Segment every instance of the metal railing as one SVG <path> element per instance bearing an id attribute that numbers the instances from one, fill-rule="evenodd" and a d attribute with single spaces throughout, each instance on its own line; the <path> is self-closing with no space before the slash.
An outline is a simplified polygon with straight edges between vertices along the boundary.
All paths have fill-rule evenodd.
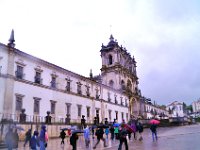
<path id="1" fill-rule="evenodd" d="M 38 124 L 42 124 L 46 123 L 46 116 L 32 115 L 27 115 L 25 116 L 25 120 L 21 121 L 20 118 L 20 114 L 12 114 L 0 113 L 0 123 L 6 122 L 23 123 L 29 123 Z M 51 116 L 50 123 L 51 124 L 64 124 L 66 123 L 65 119 L 67 118 L 63 117 L 57 117 Z M 70 119 L 70 124 L 80 124 L 81 122 L 81 118 L 79 119 Z M 93 119 L 88 118 L 87 120 L 86 118 L 86 123 L 87 123 L 91 124 L 93 121 Z"/>

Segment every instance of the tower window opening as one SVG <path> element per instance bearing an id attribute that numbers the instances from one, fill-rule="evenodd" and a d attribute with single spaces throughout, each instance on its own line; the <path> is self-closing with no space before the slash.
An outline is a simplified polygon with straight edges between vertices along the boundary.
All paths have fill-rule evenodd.
<path id="1" fill-rule="evenodd" d="M 109 58 L 109 65 L 112 65 L 113 64 L 113 60 L 112 55 L 109 55 L 108 60 Z"/>

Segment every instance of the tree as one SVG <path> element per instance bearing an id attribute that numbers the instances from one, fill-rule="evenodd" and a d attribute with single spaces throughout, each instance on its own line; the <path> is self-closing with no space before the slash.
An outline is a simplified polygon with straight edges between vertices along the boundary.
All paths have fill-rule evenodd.
<path id="1" fill-rule="evenodd" d="M 192 105 L 187 106 L 186 108 L 189 112 L 193 112 L 193 110 Z"/>

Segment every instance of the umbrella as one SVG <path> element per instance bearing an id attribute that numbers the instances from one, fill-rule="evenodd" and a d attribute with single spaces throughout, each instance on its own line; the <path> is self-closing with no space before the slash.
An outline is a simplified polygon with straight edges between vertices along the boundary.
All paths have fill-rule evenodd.
<path id="1" fill-rule="evenodd" d="M 59 130 L 71 130 L 68 128 L 62 128 Z"/>
<path id="2" fill-rule="evenodd" d="M 18 130 L 25 131 L 24 128 L 23 128 L 20 126 L 14 126 L 13 128 L 17 129 Z"/>
<path id="3" fill-rule="evenodd" d="M 77 133 L 84 133 L 84 130 L 74 130 L 73 129 L 72 134 Z"/>
<path id="4" fill-rule="evenodd" d="M 128 131 L 133 132 L 134 132 L 134 131 L 130 125 L 126 124 L 124 124 L 124 126 Z"/>
<path id="5" fill-rule="evenodd" d="M 107 125 L 102 124 L 102 125 L 97 126 L 97 128 L 109 128 L 109 126 Z"/>
<path id="6" fill-rule="evenodd" d="M 151 124 L 159 124 L 161 122 L 155 119 L 153 119 L 148 122 Z"/>
<path id="7" fill-rule="evenodd" d="M 69 129 L 73 130 L 77 130 L 77 126 L 73 126 Z"/>
<path id="8" fill-rule="evenodd" d="M 115 127 L 119 127 L 121 125 L 118 123 L 114 123 L 113 126 Z"/>

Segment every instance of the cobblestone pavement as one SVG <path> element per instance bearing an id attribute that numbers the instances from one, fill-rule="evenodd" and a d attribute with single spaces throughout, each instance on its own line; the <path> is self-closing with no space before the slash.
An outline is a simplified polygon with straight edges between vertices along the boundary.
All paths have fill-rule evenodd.
<path id="1" fill-rule="evenodd" d="M 149 129 L 145 129 L 143 133 L 143 141 L 135 140 L 130 140 L 129 143 L 129 150 L 200 150 L 199 141 L 200 143 L 200 125 L 192 125 L 188 126 L 184 126 L 167 128 L 158 128 L 158 141 L 154 142 L 152 141 L 151 134 Z M 69 143 L 69 140 L 65 139 L 65 145 L 63 146 L 60 145 L 60 139 L 50 139 L 48 143 L 48 147 L 47 150 L 70 150 L 72 149 Z M 119 142 L 120 141 L 116 140 L 111 141 L 110 139 L 107 139 L 107 143 L 108 147 L 103 148 L 103 142 L 100 142 L 96 149 L 97 150 L 117 150 L 118 148 Z M 84 140 L 82 136 L 79 136 L 79 138 L 77 146 L 77 150 L 91 150 L 95 142 L 96 144 L 96 139 L 91 139 L 90 147 L 86 149 L 85 145 Z M 23 144 L 21 141 L 19 144 L 19 150 L 29 150 L 28 146 L 24 148 L 23 149 Z M 123 150 L 125 149 L 124 144 L 123 146 Z"/>

